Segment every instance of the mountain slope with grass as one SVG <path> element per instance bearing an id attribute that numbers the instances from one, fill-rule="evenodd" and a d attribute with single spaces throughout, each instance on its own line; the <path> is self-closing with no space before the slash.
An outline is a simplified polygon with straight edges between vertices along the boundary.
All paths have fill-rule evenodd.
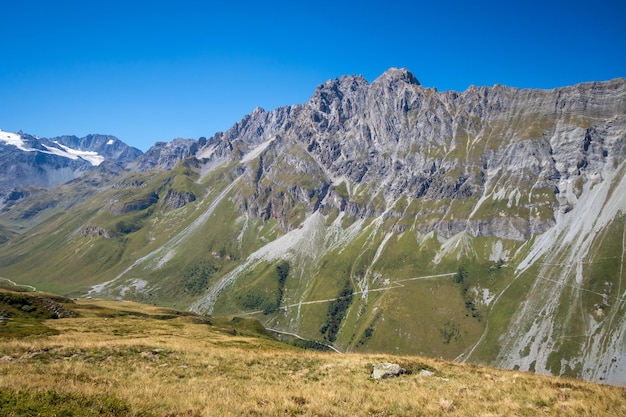
<path id="1" fill-rule="evenodd" d="M 0 311 L 9 316 L 0 323 L 0 408 L 5 416 L 47 416 L 70 415 L 93 416 L 269 416 L 288 415 L 319 416 L 390 415 L 401 416 L 454 414 L 464 416 L 485 415 L 592 415 L 621 416 L 626 412 L 626 392 L 624 388 L 516 371 L 507 371 L 415 356 L 395 356 L 387 354 L 342 354 L 305 350 L 276 341 L 254 319 L 205 317 L 186 312 L 136 303 L 90 299 L 73 300 L 49 294 L 0 290 Z M 387 362 L 400 364 L 407 372 L 396 378 L 374 380 L 371 376 L 374 364 Z M 38 313 L 42 305 L 64 310 L 66 314 L 54 317 Z"/>
<path id="2" fill-rule="evenodd" d="M 205 140 L 179 140 L 157 145 L 122 170 L 104 175 L 93 171 L 48 193 L 29 196 L 0 213 L 0 230 L 5 241 L 0 247 L 0 276 L 44 290 L 70 295 L 133 300 L 216 316 L 237 315 L 256 318 L 269 329 L 343 352 L 380 352 L 438 357 L 625 385 L 626 343 L 624 261 L 626 196 L 626 79 L 549 90 L 473 87 L 462 93 L 424 88 L 408 70 L 392 68 L 370 83 L 358 76 L 343 77 L 321 84 L 307 103 L 267 111 L 257 108 L 230 129 Z M 83 196 L 66 205 L 50 205 L 59 196 Z"/>

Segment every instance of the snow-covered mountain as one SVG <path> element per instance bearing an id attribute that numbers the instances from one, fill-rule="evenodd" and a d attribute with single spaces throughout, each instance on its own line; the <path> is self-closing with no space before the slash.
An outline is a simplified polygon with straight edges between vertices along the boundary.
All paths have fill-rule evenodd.
<path id="1" fill-rule="evenodd" d="M 74 179 L 81 174 L 100 165 L 105 161 L 120 162 L 127 162 L 135 159 L 143 153 L 139 150 L 129 146 L 115 137 L 107 135 L 90 135 L 80 138 L 73 136 L 63 136 L 52 138 L 41 138 L 21 132 L 13 133 L 0 130 L 0 194 L 21 187 L 38 187 L 45 188 Z"/>

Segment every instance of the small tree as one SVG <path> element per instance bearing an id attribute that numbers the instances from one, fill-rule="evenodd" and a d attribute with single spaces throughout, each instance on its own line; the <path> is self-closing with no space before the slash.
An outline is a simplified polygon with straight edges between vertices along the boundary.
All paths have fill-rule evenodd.
<path id="1" fill-rule="evenodd" d="M 457 284 L 463 284 L 468 275 L 467 271 L 464 265 L 461 265 L 458 269 L 458 270 L 454 277 L 454 282 Z"/>

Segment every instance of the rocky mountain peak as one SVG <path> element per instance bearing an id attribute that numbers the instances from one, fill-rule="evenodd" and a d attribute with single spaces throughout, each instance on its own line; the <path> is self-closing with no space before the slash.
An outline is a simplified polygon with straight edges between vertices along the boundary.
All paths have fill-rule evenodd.
<path id="1" fill-rule="evenodd" d="M 309 102 L 314 109 L 326 114 L 329 114 L 341 106 L 341 102 L 358 92 L 366 90 L 368 86 L 367 80 L 358 74 L 353 76 L 345 76 L 327 81 L 323 84 L 319 85 L 315 91 Z"/>
<path id="2" fill-rule="evenodd" d="M 421 85 L 417 78 L 411 72 L 404 68 L 390 68 L 378 77 L 373 83 L 382 82 L 392 84 L 398 84 L 402 83 L 414 85 Z"/>

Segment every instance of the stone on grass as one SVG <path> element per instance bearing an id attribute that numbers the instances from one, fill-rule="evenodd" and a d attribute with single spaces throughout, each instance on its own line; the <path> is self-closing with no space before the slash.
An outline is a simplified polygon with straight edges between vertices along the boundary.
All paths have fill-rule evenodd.
<path id="1" fill-rule="evenodd" d="M 400 365 L 392 363 L 379 363 L 373 365 L 373 369 L 371 377 L 374 379 L 380 379 L 387 378 L 396 377 L 402 374 L 406 373 L 406 369 L 402 368 Z"/>

